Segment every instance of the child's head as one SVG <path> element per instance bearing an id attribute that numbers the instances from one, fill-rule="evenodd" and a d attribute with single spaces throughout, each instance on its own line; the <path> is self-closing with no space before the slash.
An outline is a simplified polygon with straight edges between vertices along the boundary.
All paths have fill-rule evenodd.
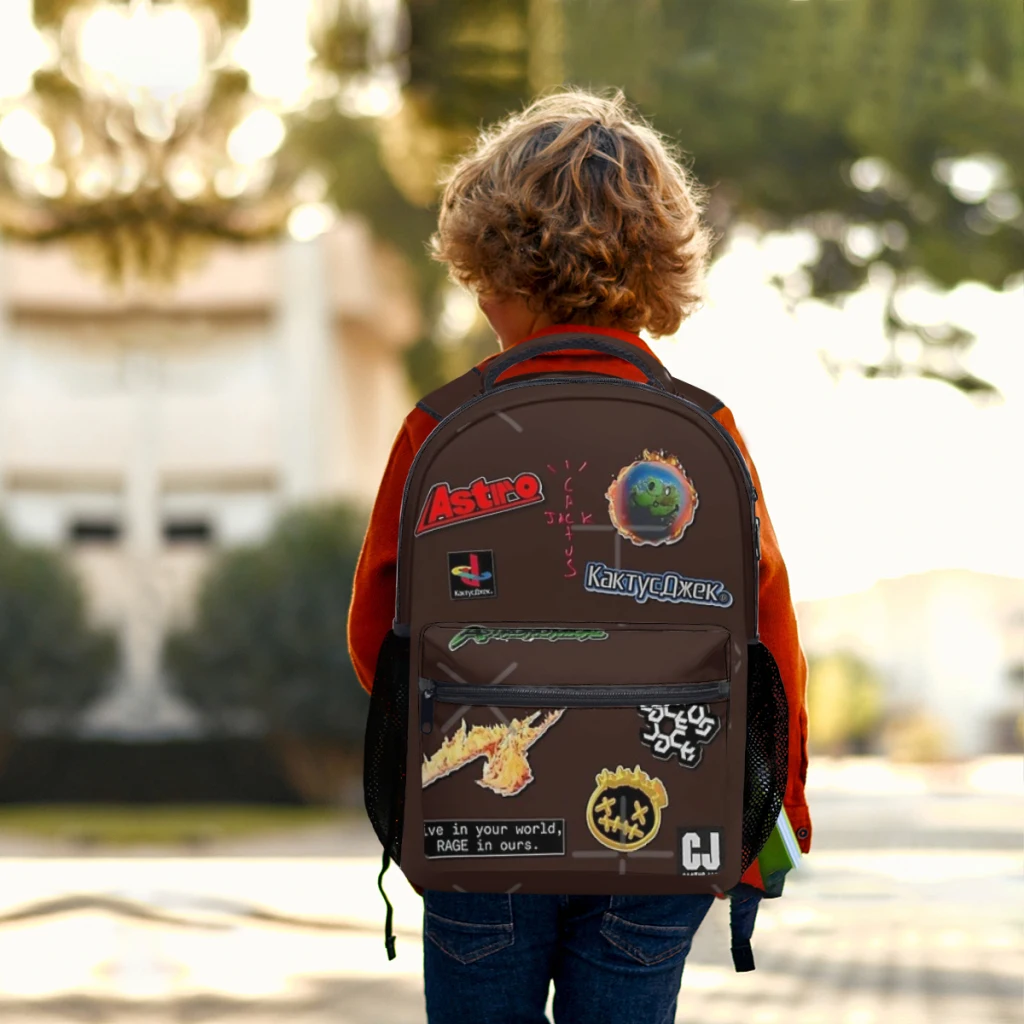
<path id="1" fill-rule="evenodd" d="M 575 323 L 647 331 L 656 336 L 672 334 L 697 305 L 711 236 L 700 218 L 703 195 L 662 137 L 628 109 L 620 92 L 607 99 L 576 90 L 546 96 L 483 134 L 474 150 L 456 164 L 447 181 L 433 247 L 435 258 L 449 264 L 453 278 L 476 291 L 482 302 L 520 299 L 550 323 Z"/>

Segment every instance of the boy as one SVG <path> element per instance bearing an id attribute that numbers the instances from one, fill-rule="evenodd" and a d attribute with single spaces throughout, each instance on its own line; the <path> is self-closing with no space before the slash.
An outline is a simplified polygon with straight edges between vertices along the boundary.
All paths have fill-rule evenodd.
<path id="1" fill-rule="evenodd" d="M 608 100 L 576 90 L 543 98 L 482 135 L 475 149 L 456 165 L 446 185 L 433 251 L 461 284 L 473 289 L 503 351 L 529 338 L 581 329 L 618 338 L 654 356 L 635 332 L 645 329 L 655 336 L 672 334 L 697 305 L 711 237 L 700 219 L 702 195 L 660 136 L 628 110 L 620 93 Z M 714 898 L 701 895 L 603 897 L 425 892 L 425 898 L 425 993 L 430 1024 L 542 1024 L 550 981 L 554 980 L 556 1024 L 672 1024 L 683 966 L 693 936 Z M 357 569 L 349 621 L 349 650 L 361 682 L 370 690 L 378 650 L 389 629 L 394 609 L 399 514 L 405 480 L 414 455 L 437 422 L 423 410 L 413 409 L 398 435 L 379 491 Z M 810 823 L 804 795 L 806 767 L 805 662 L 799 646 L 787 575 L 763 499 L 758 497 L 761 537 L 759 630 L 781 669 L 790 709 L 789 782 L 784 804 L 803 850 L 810 849 Z M 508 374 L 577 371 L 643 380 L 634 366 L 600 353 L 580 351 L 537 356 L 511 369 Z M 761 486 L 728 408 L 714 415 L 740 446 L 760 496 Z M 759 885 L 755 864 L 743 878 L 748 884 Z"/>

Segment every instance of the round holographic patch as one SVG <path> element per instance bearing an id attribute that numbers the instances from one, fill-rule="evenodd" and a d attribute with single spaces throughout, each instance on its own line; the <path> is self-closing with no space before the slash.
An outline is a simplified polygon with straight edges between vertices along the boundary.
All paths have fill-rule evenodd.
<path id="1" fill-rule="evenodd" d="M 676 456 L 660 451 L 644 450 L 641 457 L 620 470 L 605 495 L 609 503 L 609 516 L 617 531 L 635 545 L 659 546 L 678 542 L 693 521 L 698 503 L 697 491 Z"/>

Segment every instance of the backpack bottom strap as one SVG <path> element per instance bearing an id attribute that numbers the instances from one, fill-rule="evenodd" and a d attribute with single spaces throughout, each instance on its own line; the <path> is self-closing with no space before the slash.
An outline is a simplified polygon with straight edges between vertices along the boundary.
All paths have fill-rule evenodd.
<path id="1" fill-rule="evenodd" d="M 389 851 L 384 851 L 382 859 L 382 867 L 378 877 L 378 888 L 386 906 L 385 929 L 385 945 L 389 961 L 396 959 L 395 939 L 393 928 L 393 907 L 383 888 L 383 879 L 390 863 Z"/>
<path id="2" fill-rule="evenodd" d="M 730 899 L 730 916 L 731 950 L 735 970 L 739 973 L 756 970 L 751 944 L 751 940 L 754 930 L 757 911 L 761 899 L 761 895 L 732 895 Z"/>

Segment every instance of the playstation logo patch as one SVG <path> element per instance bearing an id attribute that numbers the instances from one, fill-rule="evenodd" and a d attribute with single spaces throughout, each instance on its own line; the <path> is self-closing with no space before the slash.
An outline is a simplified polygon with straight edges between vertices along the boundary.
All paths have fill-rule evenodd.
<path id="1" fill-rule="evenodd" d="M 447 559 L 450 597 L 455 600 L 497 597 L 493 551 L 448 552 Z"/>

